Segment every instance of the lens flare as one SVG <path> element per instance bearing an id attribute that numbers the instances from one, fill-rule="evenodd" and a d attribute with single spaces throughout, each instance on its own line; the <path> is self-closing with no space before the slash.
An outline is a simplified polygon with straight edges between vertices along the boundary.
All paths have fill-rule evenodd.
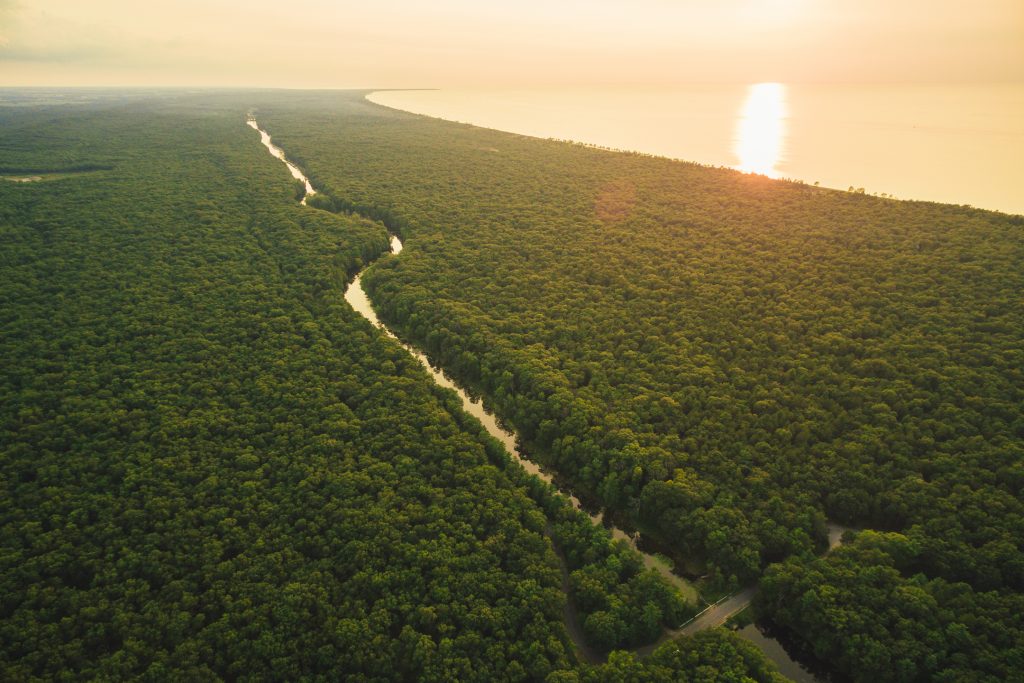
<path id="1" fill-rule="evenodd" d="M 786 130 L 787 111 L 785 85 L 778 83 L 759 83 L 749 86 L 746 99 L 739 112 L 734 139 L 734 151 L 739 161 L 735 168 L 742 171 L 762 174 L 774 178 L 780 176 L 776 167 L 782 159 Z"/>

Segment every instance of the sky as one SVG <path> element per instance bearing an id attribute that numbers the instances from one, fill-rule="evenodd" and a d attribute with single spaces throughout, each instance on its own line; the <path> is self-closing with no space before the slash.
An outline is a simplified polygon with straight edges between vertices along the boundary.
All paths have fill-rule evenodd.
<path id="1" fill-rule="evenodd" d="M 777 81 L 796 83 L 919 83 L 1024 82 L 1024 0 L 433 0 L 426 2 L 399 0 L 249 0 L 0 0 L 0 86 L 227 86 L 248 87 L 399 88 L 592 85 L 640 86 Z"/>

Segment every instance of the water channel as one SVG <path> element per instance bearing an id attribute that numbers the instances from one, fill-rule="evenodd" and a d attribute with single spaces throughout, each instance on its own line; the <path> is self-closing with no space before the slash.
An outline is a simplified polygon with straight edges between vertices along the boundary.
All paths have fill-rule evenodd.
<path id="1" fill-rule="evenodd" d="M 638 547 L 639 535 L 628 533 L 608 523 L 600 511 L 593 515 L 584 509 L 579 499 L 571 493 L 558 488 L 552 476 L 524 456 L 518 448 L 515 434 L 501 426 L 495 417 L 484 408 L 481 400 L 472 398 L 440 369 L 433 366 L 425 354 L 399 339 L 378 317 L 361 283 L 361 270 L 345 290 L 344 298 L 355 310 L 399 344 L 418 360 L 430 374 L 436 383 L 457 392 L 464 410 L 479 420 L 489 434 L 501 442 L 511 457 L 529 473 L 550 484 L 571 501 L 573 506 L 589 515 L 594 524 L 605 526 L 614 538 L 626 541 L 642 558 L 645 566 L 658 572 L 691 603 L 699 605 L 701 598 L 690 582 L 674 573 L 670 562 L 661 556 L 646 552 Z M 667 639 L 724 623 L 726 619 L 748 605 L 755 590 L 746 588 L 719 605 L 711 606 L 696 619 L 678 629 L 668 629 L 657 644 Z M 788 675 L 800 683 L 813 683 L 817 678 L 788 656 L 784 648 L 773 638 L 748 625 L 740 634 L 762 646 L 765 653 Z M 315 194 L 315 190 L 300 169 L 288 161 L 283 151 L 272 143 L 270 135 L 259 126 L 251 114 L 246 123 L 260 133 L 261 141 L 274 157 L 285 163 L 294 178 L 304 183 L 307 196 Z M 581 654 L 592 663 L 603 661 L 603 657 L 584 642 L 581 628 L 574 614 L 567 614 L 567 628 Z M 842 532 L 841 526 L 829 525 L 830 548 L 836 545 Z M 390 234 L 391 253 L 396 255 L 402 252 L 403 244 L 397 235 Z M 652 645 L 635 650 L 642 655 L 654 650 Z M 304 196 L 301 203 L 307 204 Z"/>
<path id="2" fill-rule="evenodd" d="M 380 321 L 361 283 L 362 271 L 357 274 L 344 293 L 344 297 L 354 310 L 362 315 L 391 338 L 395 340 L 424 366 L 437 384 L 455 391 L 461 400 L 463 409 L 478 419 L 490 435 L 499 440 L 508 452 L 526 471 L 558 489 L 552 476 L 544 471 L 535 463 L 525 458 L 517 446 L 515 434 L 500 425 L 494 415 L 488 412 L 479 399 L 473 399 L 441 370 L 432 365 L 426 355 L 414 347 L 403 342 L 386 326 Z M 655 570 L 679 590 L 686 600 L 697 603 L 699 599 L 698 593 L 687 580 L 675 574 L 668 560 L 638 549 L 638 537 L 607 523 L 600 511 L 595 514 L 587 513 L 594 523 L 605 526 L 615 539 L 624 540 L 642 556 L 645 566 Z M 259 132 L 263 143 L 273 156 L 286 164 L 293 177 L 305 184 L 307 195 L 315 194 L 315 190 L 299 168 L 288 161 L 283 151 L 272 143 L 270 135 L 259 127 L 255 119 L 250 117 L 246 123 Z M 403 243 L 397 235 L 391 234 L 390 239 L 391 252 L 397 255 L 402 251 Z M 560 493 L 569 499 L 576 509 L 585 511 L 578 497 L 567 491 L 559 489 Z M 300 203 L 307 204 L 304 197 Z"/>

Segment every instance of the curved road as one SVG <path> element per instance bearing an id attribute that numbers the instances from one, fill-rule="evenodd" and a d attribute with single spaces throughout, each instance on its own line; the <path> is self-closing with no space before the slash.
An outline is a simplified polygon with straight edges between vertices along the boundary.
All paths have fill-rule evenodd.
<path id="1" fill-rule="evenodd" d="M 711 605 L 677 629 L 666 629 L 662 637 L 653 643 L 639 648 L 635 650 L 639 656 L 646 656 L 667 640 L 683 636 L 689 636 L 705 629 L 722 626 L 731 618 L 750 605 L 757 592 L 757 585 L 745 588 Z M 841 543 L 842 536 L 848 528 L 834 523 L 828 522 L 827 527 L 829 546 L 825 554 L 829 553 Z"/>
<path id="2" fill-rule="evenodd" d="M 757 586 L 750 586 L 713 605 L 679 629 L 671 632 L 675 635 L 690 635 L 704 629 L 722 625 L 730 618 L 750 605 L 757 591 Z M 829 546 L 825 553 L 826 555 L 841 544 L 842 536 L 849 528 L 829 522 L 827 526 Z"/>
<path id="3" fill-rule="evenodd" d="M 711 606 L 681 628 L 670 632 L 672 637 L 691 635 L 698 631 L 723 625 L 727 620 L 750 605 L 756 593 L 756 587 L 748 587 L 722 601 Z"/>

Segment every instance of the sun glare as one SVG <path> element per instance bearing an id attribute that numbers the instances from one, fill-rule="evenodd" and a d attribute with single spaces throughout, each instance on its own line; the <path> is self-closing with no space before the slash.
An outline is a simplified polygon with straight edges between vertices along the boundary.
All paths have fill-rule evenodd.
<path id="1" fill-rule="evenodd" d="M 734 151 L 739 161 L 736 169 L 747 172 L 762 174 L 773 178 L 779 175 L 776 167 L 782 159 L 787 117 L 785 86 L 779 83 L 760 83 L 749 86 L 746 99 L 739 112 L 734 139 Z"/>

